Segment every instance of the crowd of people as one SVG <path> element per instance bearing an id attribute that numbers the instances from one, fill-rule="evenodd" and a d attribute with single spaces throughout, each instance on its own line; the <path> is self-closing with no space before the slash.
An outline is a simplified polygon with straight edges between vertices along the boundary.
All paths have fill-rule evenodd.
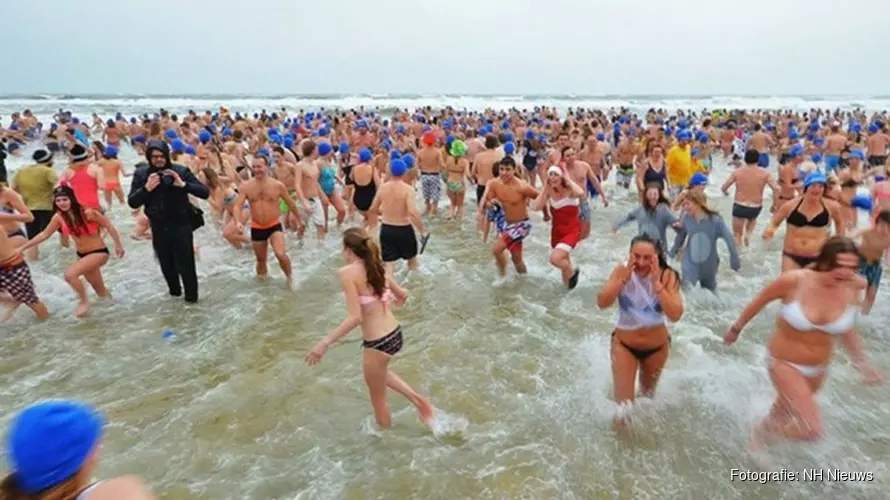
<path id="1" fill-rule="evenodd" d="M 178 114 L 164 110 L 143 116 L 82 119 L 60 109 L 47 129 L 30 111 L 14 114 L 2 134 L 6 154 L 16 157 L 35 145 L 30 164 L 7 174 L 0 192 L 0 298 L 8 321 L 23 303 L 42 321 L 51 314 L 36 292 L 29 266 L 38 265 L 40 244 L 58 235 L 63 249 L 74 243 L 76 258 L 63 274 L 76 295 L 78 318 L 90 313 L 90 299 L 82 277 L 99 297 L 111 296 L 101 273 L 112 254 L 123 259 L 126 246 L 106 208 L 126 202 L 136 222 L 132 240 L 150 240 L 169 293 L 190 303 L 200 300 L 193 232 L 208 223 L 226 246 L 254 249 L 257 278 L 267 279 L 270 246 L 290 289 L 295 289 L 294 269 L 285 244 L 286 232 L 324 244 L 324 236 L 340 227 L 345 265 L 338 272 L 346 303 L 345 320 L 306 355 L 308 364 L 320 363 L 329 348 L 358 326 L 362 329 L 364 372 L 376 421 L 382 429 L 392 426 L 386 396 L 388 387 L 407 398 L 427 425 L 435 418 L 431 402 L 388 368 L 405 343 L 405 334 L 392 309 L 406 300 L 409 292 L 395 280 L 398 261 L 415 270 L 445 195 L 450 203 L 441 217 L 464 219 L 466 205 L 473 206 L 480 238 L 488 243 L 498 276 L 526 272 L 522 245 L 533 229 L 529 211 L 540 211 L 550 234 L 550 261 L 568 291 L 582 279 L 572 254 L 587 238 L 608 237 L 608 231 L 591 231 L 591 213 L 596 203 L 609 207 L 608 193 L 638 193 L 639 207 L 615 217 L 613 232 L 636 223 L 626 262 L 616 266 L 596 296 L 598 308 L 618 307 L 611 347 L 614 400 L 628 406 L 637 396 L 653 397 L 670 352 L 670 326 L 685 314 L 682 290 L 695 286 L 718 291 L 719 239 L 728 247 L 730 268 L 738 271 L 766 204 L 771 200 L 763 239 L 769 239 L 785 224 L 780 274 L 754 297 L 724 334 L 725 344 L 734 344 L 746 325 L 771 301 L 782 302 L 769 348 L 769 372 L 778 396 L 769 414 L 750 431 L 749 448 L 760 455 L 773 438 L 812 440 L 825 432 L 815 395 L 825 381 L 836 338 L 849 353 L 869 384 L 882 378 L 866 357 L 854 322 L 858 314 L 868 314 L 874 304 L 890 242 L 890 193 L 887 184 L 889 136 L 884 115 L 853 111 L 807 111 L 727 110 L 687 112 L 535 108 L 531 110 L 483 111 L 417 109 L 385 115 L 366 109 L 233 113 L 226 109 Z M 22 412 L 11 427 L 11 475 L 0 489 L 0 498 L 111 498 L 118 490 L 150 495 L 140 481 L 125 477 L 89 486 L 102 424 L 94 409 L 70 401 L 43 402 Z M 729 223 L 710 205 L 705 189 L 714 168 L 731 169 L 721 191 L 734 197 Z M 134 148 L 145 161 L 126 166 L 118 156 L 122 148 Z M 613 422 L 620 431 L 631 423 L 629 412 L 618 412 Z M 132 176 L 128 194 L 123 178 Z"/>

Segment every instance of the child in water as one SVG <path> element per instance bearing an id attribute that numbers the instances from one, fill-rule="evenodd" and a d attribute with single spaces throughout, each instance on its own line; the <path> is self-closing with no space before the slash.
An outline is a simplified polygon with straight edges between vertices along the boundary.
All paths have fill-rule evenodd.
<path id="1" fill-rule="evenodd" d="M 885 251 L 890 248 L 890 210 L 884 210 L 879 213 L 875 219 L 872 227 L 860 231 L 850 236 L 854 238 L 861 237 L 859 248 L 862 258 L 859 269 L 859 274 L 867 279 L 867 287 L 866 297 L 862 307 L 862 314 L 868 315 L 874 303 L 882 275 L 883 269 L 882 257 Z"/>

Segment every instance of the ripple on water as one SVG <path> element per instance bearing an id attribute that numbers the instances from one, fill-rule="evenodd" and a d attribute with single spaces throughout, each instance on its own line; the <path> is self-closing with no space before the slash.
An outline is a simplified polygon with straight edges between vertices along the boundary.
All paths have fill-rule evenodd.
<path id="1" fill-rule="evenodd" d="M 793 470 L 816 466 L 876 472 L 874 483 L 840 484 L 797 483 L 756 485 L 729 482 L 729 469 L 754 466 L 743 456 L 747 427 L 766 413 L 774 396 L 765 368 L 765 344 L 773 325 L 776 308 L 769 308 L 750 324 L 738 344 L 727 349 L 719 338 L 747 302 L 778 269 L 781 234 L 772 243 L 753 238 L 739 274 L 728 270 L 726 249 L 721 245 L 720 296 L 697 290 L 686 293 L 687 315 L 672 327 L 672 353 L 654 401 L 642 401 L 632 412 L 637 426 L 629 439 L 619 439 L 612 430 L 611 373 L 608 348 L 615 312 L 596 309 L 595 293 L 616 263 L 625 260 L 631 228 L 613 237 L 610 224 L 634 205 L 636 196 L 608 186 L 615 207 L 594 209 L 594 235 L 572 255 L 582 271 L 579 287 L 567 293 L 547 261 L 548 231 L 538 215 L 526 246 L 529 275 L 492 287 L 495 271 L 487 245 L 480 243 L 470 214 L 464 221 L 429 220 L 434 235 L 416 273 L 396 272 L 412 295 L 399 314 L 408 343 L 391 367 L 418 390 L 429 395 L 439 415 L 432 433 L 418 422 L 415 409 L 397 396 L 391 398 L 394 431 L 376 432 L 362 376 L 360 348 L 356 332 L 311 369 L 302 361 L 308 350 L 343 319 L 343 305 L 334 270 L 342 264 L 336 230 L 326 238 L 327 250 L 287 242 L 301 290 L 288 293 L 273 257 L 270 261 L 271 281 L 254 280 L 252 252 L 227 249 L 212 224 L 198 232 L 202 302 L 191 307 L 167 296 L 148 243 L 126 241 L 127 258 L 110 262 L 103 271 L 115 300 L 96 304 L 91 317 L 79 322 L 70 317 L 74 297 L 60 276 L 74 256 L 47 242 L 41 261 L 31 267 L 38 289 L 55 316 L 39 326 L 23 311 L 3 327 L 0 399 L 8 420 L 13 411 L 41 397 L 76 397 L 95 403 L 110 416 L 101 476 L 138 472 L 166 499 L 276 498 L 291 499 L 454 498 L 505 499 L 687 498 L 689 490 L 724 499 L 885 498 L 890 437 L 885 428 L 888 386 L 863 387 L 845 355 L 839 354 L 820 399 L 829 428 L 828 437 L 817 445 L 775 446 L 776 464 Z M 864 341 L 876 363 L 887 371 L 887 294 L 882 290 L 872 317 L 861 322 Z M 110 212 L 124 235 L 133 227 L 127 209 L 116 205 Z M 729 213 L 730 200 L 709 186 L 710 198 L 723 213 Z M 174 342 L 164 342 L 160 334 L 167 327 L 177 332 Z M 715 185 L 727 172 L 718 165 Z"/>

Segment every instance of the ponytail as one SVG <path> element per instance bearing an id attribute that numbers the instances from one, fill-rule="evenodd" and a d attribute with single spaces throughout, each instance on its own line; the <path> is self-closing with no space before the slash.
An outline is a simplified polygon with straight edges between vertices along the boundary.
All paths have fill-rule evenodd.
<path id="1" fill-rule="evenodd" d="M 368 285 L 378 297 L 382 297 L 386 289 L 386 279 L 385 269 L 382 260 L 380 247 L 371 237 L 367 237 L 365 244 L 367 252 L 361 257 L 365 266 Z"/>
<path id="2" fill-rule="evenodd" d="M 79 474 L 42 492 L 31 494 L 21 491 L 18 487 L 16 477 L 14 473 L 10 473 L 0 481 L 0 500 L 75 500 L 82 489 L 78 487 L 78 483 L 75 479 Z"/>
<path id="3" fill-rule="evenodd" d="M 377 297 L 383 297 L 386 290 L 386 282 L 387 280 L 379 246 L 367 233 L 363 228 L 350 228 L 343 232 L 343 241 L 344 247 L 348 248 L 355 256 L 362 260 L 365 268 L 367 280 L 369 286 Z"/>

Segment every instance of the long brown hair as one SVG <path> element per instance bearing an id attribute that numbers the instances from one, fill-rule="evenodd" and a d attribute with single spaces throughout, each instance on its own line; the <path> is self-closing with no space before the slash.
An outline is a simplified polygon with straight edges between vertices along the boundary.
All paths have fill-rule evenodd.
<path id="1" fill-rule="evenodd" d="M 18 488 L 15 473 L 10 473 L 0 483 L 0 500 L 74 500 L 81 491 L 78 480 L 78 474 L 47 490 L 37 493 L 31 494 L 23 492 Z"/>
<path id="2" fill-rule="evenodd" d="M 814 269 L 821 272 L 830 271 L 837 267 L 837 256 L 840 254 L 851 254 L 856 256 L 862 261 L 864 257 L 853 240 L 840 236 L 833 236 L 824 243 L 819 254 L 816 258 Z"/>
<path id="3" fill-rule="evenodd" d="M 368 284 L 378 298 L 383 296 L 386 290 L 386 276 L 379 246 L 362 228 L 354 227 L 346 230 L 343 234 L 343 245 L 363 261 L 365 269 Z"/>

